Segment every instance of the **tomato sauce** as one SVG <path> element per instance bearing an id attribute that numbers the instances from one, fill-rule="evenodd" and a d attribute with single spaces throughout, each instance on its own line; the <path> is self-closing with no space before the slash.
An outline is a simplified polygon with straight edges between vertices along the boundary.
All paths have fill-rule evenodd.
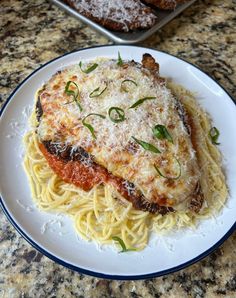
<path id="1" fill-rule="evenodd" d="M 89 191 L 96 185 L 109 182 L 110 184 L 114 186 L 121 195 L 133 204 L 136 209 L 145 210 L 154 213 L 158 211 L 163 214 L 167 212 L 172 210 L 165 206 L 161 206 L 156 202 L 148 203 L 140 192 L 135 189 L 131 192 L 127 189 L 126 185 L 130 183 L 129 182 L 108 172 L 106 168 L 95 163 L 93 163 L 89 166 L 78 160 L 74 161 L 70 160 L 66 161 L 55 155 L 50 153 L 45 146 L 41 143 L 39 143 L 39 147 L 41 151 L 46 159 L 49 165 L 56 174 L 64 181 L 75 185 L 79 187 L 85 191 Z M 163 201 L 162 203 L 167 203 Z"/>
<path id="2" fill-rule="evenodd" d="M 91 167 L 85 166 L 82 162 L 78 161 L 69 161 L 67 162 L 62 160 L 58 157 L 48 152 L 48 151 L 42 143 L 39 143 L 39 147 L 41 151 L 46 159 L 49 165 L 56 174 L 64 181 L 68 183 L 71 183 L 81 188 L 86 191 L 88 191 L 96 185 L 101 183 L 107 181 L 107 173 L 100 166 L 95 167 Z"/>

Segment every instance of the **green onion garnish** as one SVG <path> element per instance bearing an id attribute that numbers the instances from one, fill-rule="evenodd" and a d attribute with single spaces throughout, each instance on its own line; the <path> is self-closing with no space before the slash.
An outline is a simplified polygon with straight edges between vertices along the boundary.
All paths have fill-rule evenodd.
<path id="1" fill-rule="evenodd" d="M 219 145 L 221 143 L 217 142 L 217 141 L 220 134 L 219 130 L 215 127 L 212 127 L 209 132 L 209 137 L 210 137 L 213 144 L 215 145 Z"/>
<path id="2" fill-rule="evenodd" d="M 122 66 L 123 65 L 123 61 L 120 55 L 120 53 L 118 50 L 118 59 L 117 64 L 118 66 Z"/>
<path id="3" fill-rule="evenodd" d="M 132 136 L 133 139 L 141 146 L 146 150 L 149 151 L 156 153 L 161 153 L 161 151 L 153 145 L 151 144 L 138 139 Z"/>
<path id="4" fill-rule="evenodd" d="M 155 137 L 157 137 L 159 139 L 166 139 L 170 142 L 173 143 L 173 140 L 166 127 L 163 125 L 158 124 L 157 126 L 156 124 L 156 126 L 152 128 L 152 131 Z"/>
<path id="5" fill-rule="evenodd" d="M 96 139 L 96 137 L 93 126 L 90 124 L 86 122 L 85 123 L 85 119 L 92 115 L 97 116 L 104 119 L 107 118 L 103 115 L 94 113 L 91 113 L 87 115 L 87 116 L 82 119 L 82 124 L 89 129 L 94 139 Z"/>
<path id="6" fill-rule="evenodd" d="M 80 60 L 79 64 L 81 71 L 87 74 L 88 74 L 94 70 L 99 66 L 97 65 L 99 64 L 95 63 L 86 69 L 84 71 L 82 68 L 82 63 Z"/>
<path id="7" fill-rule="evenodd" d="M 180 178 L 181 174 L 181 166 L 179 160 L 175 158 L 176 161 L 179 167 L 179 172 L 177 176 L 175 177 L 171 177 L 165 176 L 165 175 L 161 173 L 160 169 L 154 164 L 154 167 L 159 175 L 162 177 L 169 179 L 176 180 Z"/>
<path id="8" fill-rule="evenodd" d="M 124 110 L 118 107 L 111 107 L 108 112 L 109 117 L 112 122 L 117 123 L 121 122 L 125 120 L 125 114 Z M 112 115 L 113 113 L 113 117 Z"/>
<path id="9" fill-rule="evenodd" d="M 126 89 L 127 85 L 126 87 L 124 86 L 128 84 L 125 83 L 129 82 L 127 83 L 131 83 L 136 86 L 137 86 L 137 83 L 134 81 L 130 79 L 126 79 L 122 81 L 121 86 L 121 90 L 125 92 L 128 92 L 127 87 Z"/>
<path id="10" fill-rule="evenodd" d="M 68 81 L 66 84 L 65 89 L 66 90 L 64 90 L 67 95 L 71 95 L 73 96 L 73 100 L 77 105 L 79 107 L 80 111 L 82 111 L 82 107 L 79 102 L 78 99 L 79 93 L 79 89 L 77 84 L 73 81 Z M 70 89 L 71 84 L 72 85 L 76 87 L 76 90 L 75 91 Z M 66 103 L 68 104 L 72 102 L 70 102 Z"/>
<path id="11" fill-rule="evenodd" d="M 121 253 L 131 251 L 136 251 L 136 249 L 134 248 L 129 248 L 127 249 L 125 244 L 123 240 L 119 237 L 117 236 L 113 236 L 112 239 L 120 244 L 120 245 L 122 249 L 120 252 Z"/>
<path id="12" fill-rule="evenodd" d="M 130 109 L 135 108 L 140 105 L 147 100 L 152 100 L 157 98 L 155 97 L 145 97 L 138 100 L 138 101 L 134 103 L 131 107 L 128 108 Z"/>
<path id="13" fill-rule="evenodd" d="M 90 98 L 98 97 L 104 93 L 107 88 L 107 83 L 105 87 L 105 88 L 100 91 L 100 87 L 98 87 L 92 91 L 89 95 Z"/>

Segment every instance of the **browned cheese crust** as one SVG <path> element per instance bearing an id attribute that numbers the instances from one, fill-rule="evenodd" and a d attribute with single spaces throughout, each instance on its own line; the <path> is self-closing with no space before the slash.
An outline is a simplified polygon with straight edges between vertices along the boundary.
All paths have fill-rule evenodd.
<path id="1" fill-rule="evenodd" d="M 106 177 L 100 179 L 102 183 L 111 183 L 124 198 L 131 202 L 134 208 L 145 211 L 163 214 L 174 211 L 175 210 L 171 207 L 160 205 L 156 202 L 149 202 L 141 192 L 130 182 L 115 176 L 108 172 L 107 169 L 95 162 L 93 156 L 91 155 L 82 148 L 80 148 L 76 151 L 72 151 L 70 146 L 65 147 L 65 144 L 54 144 L 53 141 L 47 140 L 41 140 L 42 144 L 49 155 L 57 157 L 58 162 L 66 166 L 67 163 L 73 163 L 80 165 L 83 161 L 88 160 L 91 162 L 91 169 L 95 169 L 95 172 L 102 173 L 101 177 Z M 159 76 L 159 65 L 152 56 L 144 53 L 142 61 L 142 71 L 148 75 L 153 75 L 160 84 L 165 84 L 165 80 Z M 194 191 L 191 196 L 192 198 L 189 204 L 189 209 L 197 213 L 200 211 L 204 200 L 201 188 L 200 183 L 198 182 Z M 191 126 L 191 120 L 185 111 L 181 103 L 176 98 L 176 110 L 184 124 L 189 135 L 190 135 L 194 148 L 194 141 L 192 132 L 194 132 L 194 127 Z M 43 109 L 40 100 L 41 91 L 39 93 L 36 105 L 36 116 L 39 123 L 43 114 Z M 128 192 L 125 185 L 132 186 L 132 192 Z M 127 63 L 124 63 L 122 67 L 126 67 Z M 136 63 L 132 61 L 128 63 Z"/>
<path id="2" fill-rule="evenodd" d="M 190 115 L 187 114 L 181 102 L 177 99 L 176 100 L 176 109 L 179 115 L 185 126 L 185 127 L 191 138 L 194 149 L 196 150 L 196 141 L 194 135 L 195 128 L 194 128 L 192 119 L 191 119 Z M 156 78 L 160 84 L 165 84 L 165 79 L 160 77 L 159 74 L 159 65 L 155 60 L 150 54 L 144 54 L 143 56 L 142 63 L 143 67 L 149 70 Z M 192 194 L 192 198 L 190 202 L 189 209 L 198 214 L 203 204 L 204 198 L 201 188 L 200 183 L 197 183 L 194 193 Z"/>

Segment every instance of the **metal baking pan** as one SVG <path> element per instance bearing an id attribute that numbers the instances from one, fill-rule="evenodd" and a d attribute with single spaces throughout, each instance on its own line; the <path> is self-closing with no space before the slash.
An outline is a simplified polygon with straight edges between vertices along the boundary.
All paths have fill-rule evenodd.
<path id="1" fill-rule="evenodd" d="M 132 44 L 140 42 L 144 40 L 150 36 L 174 18 L 184 10 L 197 0 L 188 1 L 187 3 L 180 4 L 172 11 L 167 11 L 156 9 L 154 9 L 155 13 L 157 16 L 159 21 L 150 29 L 131 32 L 126 33 L 113 31 L 107 29 L 85 17 L 73 9 L 63 2 L 59 0 L 51 0 L 51 2 L 55 4 L 69 13 L 73 16 L 91 27 L 100 33 L 104 35 L 116 43 L 121 44 Z"/>

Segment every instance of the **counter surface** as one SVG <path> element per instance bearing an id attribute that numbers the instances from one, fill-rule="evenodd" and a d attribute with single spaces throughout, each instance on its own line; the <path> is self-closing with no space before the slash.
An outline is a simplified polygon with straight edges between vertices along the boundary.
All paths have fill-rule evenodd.
<path id="1" fill-rule="evenodd" d="M 108 281 L 79 274 L 63 267 L 53 262 L 32 248 L 14 229 L 7 220 L 2 211 L 0 211 L 0 297 L 115 297 L 146 297 L 236 297 L 236 264 L 235 260 L 236 244 L 236 234 L 232 235 L 221 247 L 203 260 L 185 269 L 170 275 L 143 281 Z M 86 47 L 112 43 L 105 38 L 48 2 L 43 0 L 30 1 L 22 0 L 2 0 L 1 4 L 0 17 L 0 39 L 1 43 L 0 52 L 0 85 L 1 89 L 0 102 L 2 104 L 18 84 L 35 69 L 47 61 L 67 52 Z M 198 1 L 161 30 L 140 45 L 165 51 L 187 60 L 200 68 L 211 76 L 235 97 L 236 93 L 236 4 L 234 0 L 219 1 L 215 0 Z"/>

